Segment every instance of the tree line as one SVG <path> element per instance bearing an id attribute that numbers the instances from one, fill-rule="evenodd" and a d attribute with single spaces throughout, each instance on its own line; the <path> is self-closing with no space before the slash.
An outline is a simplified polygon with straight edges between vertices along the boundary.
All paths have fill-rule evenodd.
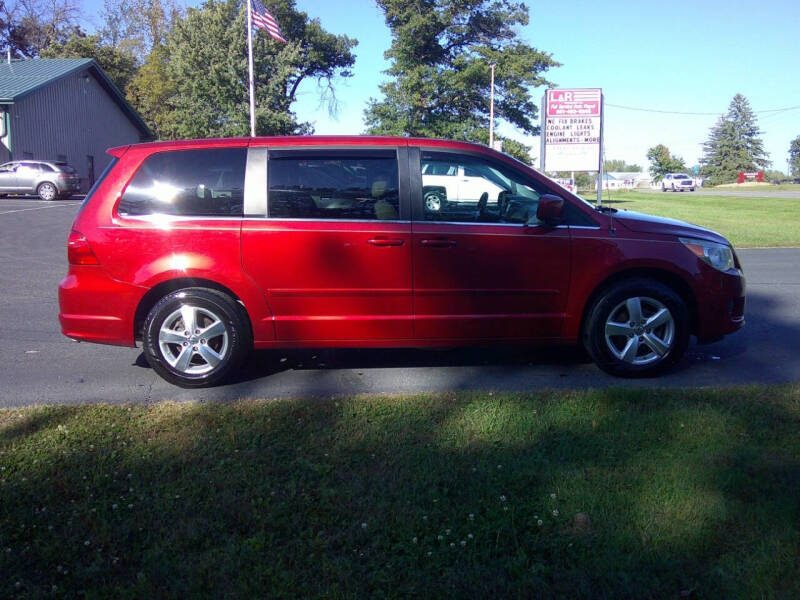
<path id="1" fill-rule="evenodd" d="M 159 139 L 245 135 L 249 132 L 246 41 L 246 2 L 242 0 L 208 0 L 196 8 L 181 9 L 175 0 L 105 0 L 98 29 L 90 33 L 81 28 L 79 7 L 74 0 L 19 0 L 12 6 L 0 1 L 0 39 L 16 58 L 90 57 L 96 59 Z M 538 108 L 531 94 L 532 89 L 549 83 L 543 75 L 558 64 L 550 55 L 520 40 L 515 30 L 529 21 L 528 7 L 512 0 L 377 0 L 393 39 L 385 57 L 391 62 L 378 98 L 371 98 L 365 111 L 366 133 L 436 137 L 488 143 L 490 64 L 495 63 L 495 115 L 527 134 L 538 135 Z M 313 125 L 300 119 L 291 109 L 302 81 L 316 81 L 322 105 L 335 112 L 337 83 L 352 76 L 357 40 L 325 31 L 321 23 L 296 8 L 294 0 L 270 0 L 263 2 L 280 25 L 288 44 L 278 43 L 259 30 L 253 35 L 256 88 L 256 129 L 258 136 L 313 133 Z M 504 140 L 506 152 L 530 163 L 529 148 L 512 140 Z"/>
<path id="2" fill-rule="evenodd" d="M 726 113 L 720 116 L 715 125 L 710 129 L 708 137 L 703 146 L 703 153 L 700 162 L 700 174 L 713 185 L 735 182 L 740 172 L 764 172 L 768 176 L 782 176 L 781 171 L 767 171 L 771 164 L 768 155 L 765 151 L 761 137 L 762 133 L 758 126 L 757 117 L 746 98 L 740 94 L 735 94 Z M 650 162 L 650 172 L 655 181 L 660 181 L 668 172 L 685 172 L 687 168 L 683 159 L 679 156 L 673 155 L 665 145 L 659 144 L 648 150 L 647 157 Z M 789 154 L 789 171 L 794 176 L 800 175 L 800 135 L 790 143 Z"/>
<path id="3" fill-rule="evenodd" d="M 94 57 L 143 118 L 159 140 L 187 137 L 242 136 L 249 133 L 246 39 L 246 3 L 239 0 L 208 1 L 197 8 L 181 9 L 174 0 L 105 0 L 100 26 L 90 35 L 79 26 L 79 10 L 73 0 L 20 0 L 12 9 L 0 9 L 0 32 L 15 58 Z M 327 32 L 320 23 L 295 7 L 293 0 L 276 0 L 269 3 L 273 15 L 278 19 L 289 42 L 282 45 L 261 32 L 254 36 L 255 77 L 257 88 L 257 132 L 262 135 L 308 133 L 312 125 L 299 119 L 290 109 L 302 80 L 315 80 L 321 87 L 323 99 L 334 103 L 334 80 L 351 76 L 356 40 Z"/>

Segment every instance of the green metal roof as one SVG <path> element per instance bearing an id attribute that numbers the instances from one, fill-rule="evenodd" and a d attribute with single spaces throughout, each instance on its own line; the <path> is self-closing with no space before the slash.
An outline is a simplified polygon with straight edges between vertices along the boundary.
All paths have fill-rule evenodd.
<path id="1" fill-rule="evenodd" d="M 139 115 L 127 101 L 122 93 L 103 71 L 95 60 L 90 58 L 66 58 L 13 60 L 9 63 L 5 61 L 0 62 L 0 104 L 9 104 L 20 100 L 26 96 L 60 79 L 77 72 L 88 70 L 93 74 L 101 85 L 139 130 L 145 138 L 152 138 L 152 133 Z"/>

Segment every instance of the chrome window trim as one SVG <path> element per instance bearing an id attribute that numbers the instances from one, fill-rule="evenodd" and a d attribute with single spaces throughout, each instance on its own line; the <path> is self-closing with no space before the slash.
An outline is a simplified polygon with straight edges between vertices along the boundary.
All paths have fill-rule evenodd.
<path id="1" fill-rule="evenodd" d="M 144 215 L 130 215 L 123 213 L 118 213 L 117 217 L 129 221 L 134 221 L 149 222 L 159 224 L 167 222 L 179 222 L 202 221 L 214 220 L 223 221 L 239 221 L 247 217 L 239 216 L 222 216 L 182 215 L 173 215 L 165 213 L 151 213 Z"/>
<path id="2" fill-rule="evenodd" d="M 258 149 L 263 149 L 265 153 L 264 166 L 265 170 L 264 177 L 264 188 L 265 203 L 263 216 L 259 213 L 252 216 L 245 211 L 245 217 L 262 218 L 268 221 L 326 222 L 355 223 L 411 223 L 411 221 L 399 219 L 391 220 L 367 219 L 326 219 L 275 217 L 269 216 L 269 208 L 268 204 L 269 190 L 268 184 L 269 156 L 270 151 L 280 152 L 285 150 L 292 152 L 301 152 L 305 150 L 318 151 L 351 151 L 355 152 L 377 150 L 394 152 L 397 169 L 398 185 L 398 212 L 400 212 L 402 201 L 400 162 L 399 152 L 401 148 L 407 147 L 396 144 L 388 144 L 384 146 L 353 146 L 349 145 L 335 146 L 326 145 L 316 146 L 251 146 L 249 150 Z"/>
<path id="3" fill-rule="evenodd" d="M 525 226 L 525 223 L 511 223 L 489 222 L 480 222 L 458 221 L 431 221 L 426 220 L 422 221 L 414 221 L 415 224 L 438 225 L 438 224 L 445 225 L 481 226 L 486 226 L 519 227 Z"/>
<path id="4" fill-rule="evenodd" d="M 264 146 L 249 147 L 247 152 L 244 188 L 243 216 L 248 217 L 265 218 L 267 214 L 267 183 L 267 166 L 268 147 Z"/>
<path id="5" fill-rule="evenodd" d="M 259 216 L 252 216 L 244 215 L 245 219 L 250 218 L 264 220 L 270 222 L 288 221 L 293 222 L 312 222 L 335 223 L 381 223 L 404 224 L 410 224 L 412 220 L 390 220 L 368 219 L 326 219 L 304 218 L 293 218 L 271 217 L 263 218 Z"/>
<path id="6" fill-rule="evenodd" d="M 526 223 L 510 223 L 488 222 L 473 222 L 433 221 L 412 221 L 416 224 L 424 224 L 437 225 L 435 224 L 450 225 L 477 226 L 492 226 L 515 227 L 525 227 Z M 599 226 L 582 226 L 563 224 L 552 227 L 550 229 L 587 229 L 598 230 L 602 228 Z M 538 224 L 530 227 L 544 227 L 544 225 Z"/>

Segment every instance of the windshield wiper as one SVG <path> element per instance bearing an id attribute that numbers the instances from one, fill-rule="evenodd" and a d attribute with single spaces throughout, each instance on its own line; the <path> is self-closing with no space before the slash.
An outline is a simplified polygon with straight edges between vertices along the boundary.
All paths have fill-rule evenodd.
<path id="1" fill-rule="evenodd" d="M 618 209 L 604 205 L 599 205 L 595 204 L 594 207 L 596 211 L 607 213 L 614 213 L 618 212 Z"/>

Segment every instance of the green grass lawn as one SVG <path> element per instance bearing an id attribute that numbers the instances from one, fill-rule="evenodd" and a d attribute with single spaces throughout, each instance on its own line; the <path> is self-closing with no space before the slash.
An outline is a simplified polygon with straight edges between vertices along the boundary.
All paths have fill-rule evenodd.
<path id="1" fill-rule="evenodd" d="M 778 386 L 696 390 L 621 390 L 364 398 L 328 400 L 30 408 L 0 411 L 0 597 L 57 598 L 538 598 L 542 597 L 703 598 L 800 597 L 800 386 Z"/>
<path id="2" fill-rule="evenodd" d="M 610 202 L 604 192 L 603 203 L 621 210 L 625 209 L 683 220 L 715 230 L 725 236 L 737 247 L 800 246 L 800 199 L 782 198 L 756 198 L 712 196 L 702 196 L 689 192 L 673 193 L 612 191 Z M 597 197 L 586 193 L 585 197 L 594 203 Z"/>

